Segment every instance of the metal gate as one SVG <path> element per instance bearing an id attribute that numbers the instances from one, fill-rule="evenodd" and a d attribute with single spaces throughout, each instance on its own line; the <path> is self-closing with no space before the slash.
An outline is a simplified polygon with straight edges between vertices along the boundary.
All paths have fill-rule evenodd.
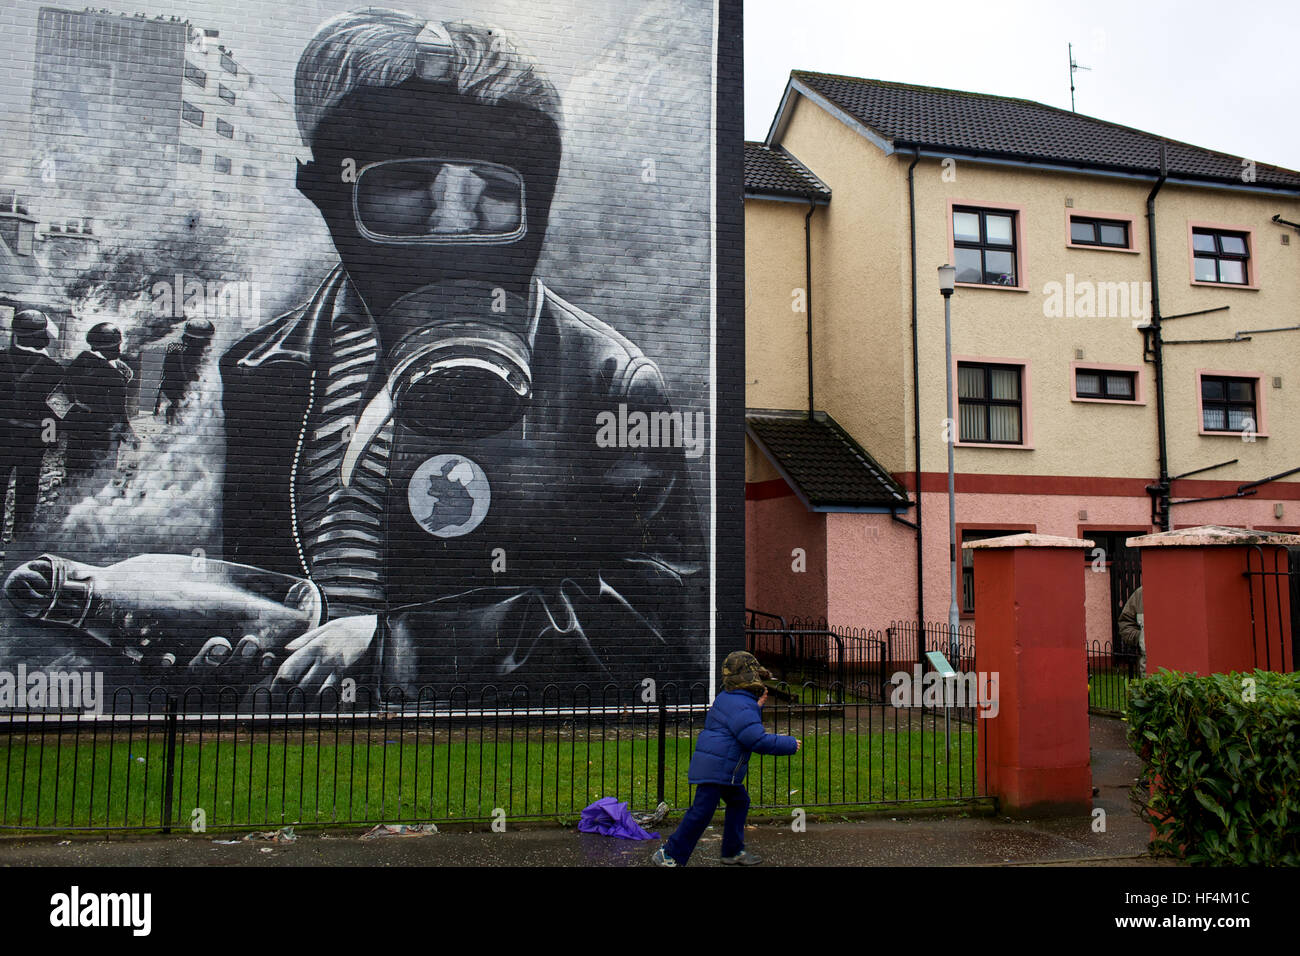
<path id="1" fill-rule="evenodd" d="M 1247 550 L 1246 570 L 1242 573 L 1248 578 L 1255 668 L 1283 672 L 1295 671 L 1297 658 L 1298 606 L 1300 599 L 1300 548 L 1291 547 L 1254 545 Z"/>
<path id="2" fill-rule="evenodd" d="M 1142 584 L 1140 551 L 1127 547 L 1125 540 L 1132 533 L 1122 533 L 1115 535 L 1108 552 L 1109 562 L 1111 634 L 1111 645 L 1118 654 L 1132 650 L 1123 647 L 1119 631 L 1119 620 L 1124 606 L 1130 597 Z"/>

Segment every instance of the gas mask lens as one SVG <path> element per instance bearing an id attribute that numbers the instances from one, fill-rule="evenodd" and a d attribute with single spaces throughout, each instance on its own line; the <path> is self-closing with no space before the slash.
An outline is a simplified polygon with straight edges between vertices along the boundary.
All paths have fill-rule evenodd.
<path id="1" fill-rule="evenodd" d="M 514 242 L 526 233 L 526 220 L 523 178 L 516 170 L 499 164 L 470 160 L 448 159 L 387 160 L 361 168 L 354 187 L 354 216 L 362 235 L 379 242 L 416 243 Z"/>

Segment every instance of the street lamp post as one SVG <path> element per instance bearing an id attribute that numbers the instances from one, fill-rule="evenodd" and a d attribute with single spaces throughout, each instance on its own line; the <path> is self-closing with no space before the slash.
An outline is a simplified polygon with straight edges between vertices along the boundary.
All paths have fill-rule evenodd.
<path id="1" fill-rule="evenodd" d="M 946 264 L 938 267 L 939 289 L 944 299 L 947 412 L 947 442 L 948 517 L 949 525 L 950 566 L 949 646 L 950 659 L 956 660 L 956 645 L 959 614 L 958 595 L 958 572 L 955 525 L 955 479 L 954 452 L 957 425 L 954 413 L 953 372 L 951 322 L 951 298 L 954 290 L 956 269 L 953 265 Z"/>
<path id="2" fill-rule="evenodd" d="M 952 345 L 951 330 L 951 298 L 954 290 L 956 269 L 950 263 L 938 267 L 939 289 L 944 299 L 945 319 L 945 368 L 947 411 L 946 443 L 947 447 L 949 546 L 950 554 L 949 659 L 950 666 L 956 670 L 958 613 L 957 593 L 958 581 L 955 524 L 955 482 L 954 451 L 957 424 L 954 414 Z M 950 707 L 945 706 L 945 736 L 947 759 L 951 761 Z"/>

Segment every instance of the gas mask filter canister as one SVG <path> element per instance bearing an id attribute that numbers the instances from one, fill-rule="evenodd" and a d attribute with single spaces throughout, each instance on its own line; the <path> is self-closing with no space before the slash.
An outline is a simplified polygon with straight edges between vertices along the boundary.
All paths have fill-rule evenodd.
<path id="1" fill-rule="evenodd" d="M 342 472 L 345 486 L 369 442 L 390 419 L 424 437 L 483 438 L 509 429 L 521 419 L 532 394 L 531 358 L 528 302 L 513 294 L 482 281 L 449 281 L 422 287 L 398 299 L 379 322 L 392 333 L 388 357 L 389 377 L 384 387 L 363 413 L 344 459 Z"/>

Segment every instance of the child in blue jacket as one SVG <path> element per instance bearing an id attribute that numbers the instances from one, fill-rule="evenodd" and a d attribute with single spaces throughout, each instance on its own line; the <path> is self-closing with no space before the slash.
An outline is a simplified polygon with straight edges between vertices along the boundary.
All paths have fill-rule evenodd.
<path id="1" fill-rule="evenodd" d="M 748 866 L 761 863 L 761 857 L 744 850 L 744 827 L 750 800 L 743 783 L 751 753 L 789 756 L 801 749 L 797 738 L 766 733 L 761 720 L 761 708 L 768 694 L 762 680 L 771 676 L 749 652 L 739 651 L 729 654 L 722 664 L 723 691 L 717 695 L 707 714 L 704 727 L 697 740 L 688 773 L 689 783 L 697 785 L 694 801 L 667 842 L 652 855 L 652 863 L 662 866 L 685 866 L 698 841 L 711 820 L 720 800 L 726 803 L 721 863 Z"/>

